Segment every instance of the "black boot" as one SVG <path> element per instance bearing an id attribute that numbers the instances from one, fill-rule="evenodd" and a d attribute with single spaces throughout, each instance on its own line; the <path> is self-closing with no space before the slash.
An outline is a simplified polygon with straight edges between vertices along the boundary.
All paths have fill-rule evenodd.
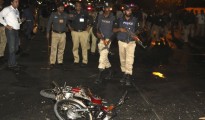
<path id="1" fill-rule="evenodd" d="M 121 79 L 120 78 L 120 83 L 125 83 L 126 78 L 126 74 L 124 72 L 123 75 Z"/>
<path id="2" fill-rule="evenodd" d="M 105 78 L 105 80 L 111 80 L 112 78 L 112 72 L 111 68 L 107 68 L 108 72 L 108 74 Z"/>
<path id="3" fill-rule="evenodd" d="M 131 75 L 127 74 L 126 77 L 126 84 L 125 85 L 127 86 L 131 86 Z"/>
<path id="4" fill-rule="evenodd" d="M 95 82 L 93 83 L 98 84 L 102 83 L 102 75 L 103 69 L 99 69 L 99 73 Z"/>

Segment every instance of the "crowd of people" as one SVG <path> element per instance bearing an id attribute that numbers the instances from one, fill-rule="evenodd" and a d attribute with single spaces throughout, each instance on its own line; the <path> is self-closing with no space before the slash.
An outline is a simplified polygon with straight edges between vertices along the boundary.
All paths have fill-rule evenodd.
<path id="1" fill-rule="evenodd" d="M 200 37 L 204 37 L 204 26 L 205 18 L 204 11 L 196 12 L 183 10 L 179 12 L 166 12 L 162 10 L 157 12 L 146 12 L 143 10 L 133 11 L 131 6 L 125 5 L 123 10 L 119 10 L 115 12 L 111 11 L 111 6 L 106 3 L 101 11 L 97 11 L 94 9 L 90 11 L 83 9 L 81 2 L 75 2 L 75 10 L 65 12 L 63 3 L 56 3 L 57 10 L 54 13 L 45 8 L 41 9 L 39 20 L 39 25 L 42 31 L 46 33 L 46 38 L 51 40 L 51 47 L 50 52 L 49 67 L 52 68 L 57 64 L 62 66 L 64 61 L 64 53 L 66 42 L 66 33 L 71 31 L 73 46 L 72 50 L 74 59 L 73 64 L 78 65 L 82 67 L 86 67 L 88 63 L 88 49 L 91 49 L 91 53 L 96 54 L 98 48 L 99 53 L 99 66 L 98 64 L 99 73 L 95 82 L 97 84 L 101 84 L 103 79 L 111 79 L 112 73 L 111 62 L 110 64 L 108 54 L 110 51 L 110 46 L 113 40 L 118 40 L 119 53 L 121 70 L 123 76 L 120 82 L 128 86 L 132 85 L 130 81 L 133 73 L 133 67 L 136 44 L 136 40 L 132 34 L 133 33 L 137 35 L 145 43 L 151 47 L 156 44 L 157 41 L 161 41 L 165 44 L 166 43 L 171 47 L 180 47 L 180 43 L 188 43 L 190 38 L 191 39 L 196 36 Z M 30 42 L 32 36 L 34 21 L 33 13 L 29 5 L 23 9 L 21 16 L 18 8 L 19 4 L 19 0 L 11 0 L 11 5 L 1 9 L 0 16 L 0 57 L 3 58 L 5 49 L 7 42 L 8 50 L 8 68 L 12 70 L 20 70 L 21 66 L 20 67 L 16 60 L 16 53 L 21 45 L 20 46 L 19 31 L 21 27 L 24 31 L 24 39 L 25 43 L 23 47 L 24 51 L 29 50 Z M 104 78 L 101 73 L 106 70 L 109 71 L 107 76 Z M 79 55 L 79 47 L 81 47 L 82 58 Z M 89 44 L 91 40 L 93 44 Z"/>

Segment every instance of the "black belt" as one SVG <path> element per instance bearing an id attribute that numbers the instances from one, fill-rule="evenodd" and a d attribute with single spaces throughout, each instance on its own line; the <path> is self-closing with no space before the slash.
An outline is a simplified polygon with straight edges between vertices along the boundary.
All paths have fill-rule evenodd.
<path id="1" fill-rule="evenodd" d="M 53 32 L 63 34 L 61 33 L 65 33 L 65 31 L 59 31 L 53 30 Z"/>

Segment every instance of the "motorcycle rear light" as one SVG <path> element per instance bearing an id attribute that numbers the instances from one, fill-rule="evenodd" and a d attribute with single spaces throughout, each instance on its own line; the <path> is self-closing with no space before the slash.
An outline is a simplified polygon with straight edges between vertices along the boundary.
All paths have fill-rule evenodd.
<path id="1" fill-rule="evenodd" d="M 80 92 L 81 89 L 79 88 L 72 88 L 72 91 L 75 92 Z"/>
<path id="2" fill-rule="evenodd" d="M 97 97 L 91 97 L 91 101 L 93 104 L 97 104 L 101 105 L 102 103 L 102 99 Z"/>

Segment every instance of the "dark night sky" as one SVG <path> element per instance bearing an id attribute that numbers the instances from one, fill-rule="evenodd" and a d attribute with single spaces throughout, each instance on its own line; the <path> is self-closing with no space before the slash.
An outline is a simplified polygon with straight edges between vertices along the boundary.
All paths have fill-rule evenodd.
<path id="1" fill-rule="evenodd" d="M 152 7 L 154 3 L 155 0 L 122 0 L 123 2 L 128 3 L 135 3 L 139 5 L 140 6 L 148 7 Z M 188 7 L 205 7 L 205 0 L 184 0 L 182 1 L 186 1 L 186 2 L 185 6 Z M 10 0 L 4 0 L 6 5 L 9 5 L 10 4 Z M 26 3 L 28 0 L 20 0 L 20 4 Z M 37 1 L 35 0 L 29 0 L 33 2 L 33 1 Z"/>
<path id="2" fill-rule="evenodd" d="M 187 0 L 187 2 L 186 6 L 189 7 L 189 6 L 192 7 L 192 6 L 195 7 L 205 7 L 205 0 Z"/>
<path id="3" fill-rule="evenodd" d="M 182 0 L 185 2 L 185 6 L 188 7 L 205 7 L 205 0 Z M 154 3 L 155 0 L 123 0 L 126 1 L 131 1 L 139 5 L 140 6 L 152 7 Z"/>

